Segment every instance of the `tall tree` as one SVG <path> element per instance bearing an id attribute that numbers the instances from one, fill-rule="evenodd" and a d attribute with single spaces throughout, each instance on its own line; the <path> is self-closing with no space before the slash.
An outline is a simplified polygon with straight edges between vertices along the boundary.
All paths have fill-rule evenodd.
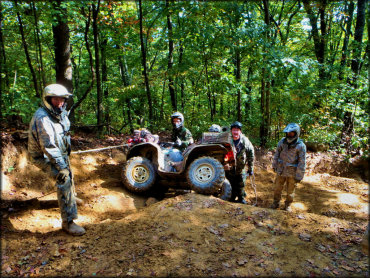
<path id="1" fill-rule="evenodd" d="M 38 51 L 39 59 L 39 63 L 38 70 L 39 68 L 39 73 L 41 76 L 42 86 L 40 87 L 45 87 L 46 85 L 45 73 L 43 63 L 42 47 L 40 39 L 40 32 L 38 24 L 39 20 L 38 15 L 34 1 L 31 2 L 31 7 L 33 12 L 35 24 L 35 26 L 36 42 Z"/>
<path id="2" fill-rule="evenodd" d="M 69 36 L 69 29 L 67 21 L 67 10 L 62 6 L 63 0 L 52 1 L 54 9 L 54 16 L 56 21 L 52 28 L 54 41 L 55 64 L 56 78 L 56 82 L 66 87 L 69 92 L 73 93 L 72 65 L 71 58 L 71 50 Z M 68 111 L 72 106 L 73 104 L 73 98 L 69 98 L 67 107 Z M 73 115 L 70 117 L 73 119 Z"/>
<path id="3" fill-rule="evenodd" d="M 354 6 L 355 6 L 353 1 L 349 1 L 351 2 L 346 6 L 345 12 L 346 10 L 346 22 L 345 35 L 342 48 L 342 52 L 340 64 L 339 75 L 339 80 L 343 80 L 343 71 L 347 60 L 348 52 L 348 46 L 349 40 L 351 33 L 352 19 L 353 21 Z"/>
<path id="4" fill-rule="evenodd" d="M 269 136 L 270 124 L 270 84 L 271 86 L 270 77 L 270 73 L 268 69 L 266 69 L 266 64 L 267 63 L 263 62 L 261 74 L 261 109 L 262 119 L 260 129 L 260 137 L 261 147 L 265 147 Z M 266 25 L 264 33 L 266 42 L 270 42 L 270 21 L 269 0 L 263 0 L 264 21 Z M 265 43 L 263 47 L 264 48 L 266 47 Z M 266 52 L 266 49 L 262 50 Z"/>
<path id="5" fill-rule="evenodd" d="M 173 39 L 172 22 L 171 17 L 171 13 L 170 9 L 169 0 L 166 0 L 167 18 L 168 38 L 168 43 L 169 47 L 168 54 L 168 65 L 167 69 L 168 69 L 167 73 L 168 77 L 168 84 L 171 101 L 173 111 L 177 111 L 177 105 L 175 93 L 174 82 L 172 75 L 173 59 L 174 44 Z"/>
<path id="6" fill-rule="evenodd" d="M 147 67 L 147 57 L 146 49 L 144 44 L 143 25 L 142 1 L 143 0 L 139 0 L 139 14 L 140 32 L 140 36 L 141 54 L 142 68 L 143 66 L 142 72 L 144 79 L 145 87 L 149 109 L 149 125 L 150 127 L 153 123 L 152 124 L 153 117 L 153 106 L 152 102 L 148 76 Z"/>
<path id="7" fill-rule="evenodd" d="M 309 18 L 312 31 L 311 30 L 314 43 L 314 50 L 317 60 L 320 64 L 319 73 L 319 78 L 323 81 L 326 77 L 326 71 L 325 67 L 326 57 L 326 50 L 327 40 L 326 42 L 327 29 L 325 15 L 326 17 L 327 0 L 323 0 L 318 3 L 318 18 L 314 13 L 312 9 L 311 4 L 308 0 L 303 0 L 304 7 L 306 11 Z M 317 25 L 318 19 L 320 20 L 320 29 Z"/>
<path id="8" fill-rule="evenodd" d="M 33 67 L 28 49 L 28 45 L 25 37 L 22 19 L 18 10 L 18 7 L 17 0 L 15 0 L 15 6 L 17 10 L 17 16 L 19 24 L 19 27 L 22 39 L 22 42 L 26 57 L 28 66 L 30 70 L 32 77 L 36 94 L 37 97 L 41 97 L 40 96 L 37 79 L 36 74 Z"/>
<path id="9" fill-rule="evenodd" d="M 99 134 L 101 134 L 103 130 L 103 125 L 102 127 L 103 121 L 103 101 L 101 84 L 100 69 L 99 43 L 99 38 L 98 23 L 97 23 L 100 5 L 100 0 L 98 0 L 97 6 L 94 5 L 96 4 L 92 4 L 93 22 L 94 47 L 95 51 L 95 70 L 96 74 L 97 92 L 97 120 L 98 130 Z"/>
<path id="10" fill-rule="evenodd" d="M 355 90 L 358 87 L 357 82 L 360 66 L 361 55 L 362 47 L 362 40 L 364 31 L 365 23 L 365 15 L 366 9 L 365 0 L 358 0 L 357 11 L 357 19 L 355 29 L 354 40 L 354 46 L 352 54 L 351 68 L 352 72 L 352 78 L 348 78 L 348 82 Z M 350 142 L 353 135 L 354 125 L 354 111 L 348 110 L 344 114 L 344 123 L 341 136 L 341 143 L 344 143 L 345 147 L 348 153 L 350 150 L 351 144 Z M 347 96 L 345 101 L 349 102 L 351 101 Z M 356 102 L 355 107 L 357 106 L 357 97 L 355 101 Z"/>

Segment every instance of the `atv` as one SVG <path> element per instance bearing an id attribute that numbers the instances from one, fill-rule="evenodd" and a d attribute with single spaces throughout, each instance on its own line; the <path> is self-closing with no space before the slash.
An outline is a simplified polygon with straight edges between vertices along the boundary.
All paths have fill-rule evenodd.
<path id="1" fill-rule="evenodd" d="M 226 131 L 221 133 L 213 132 L 206 132 L 202 134 L 201 142 L 192 144 L 182 153 L 178 149 L 174 148 L 172 143 L 158 143 L 145 142 L 134 145 L 128 150 L 126 162 L 121 173 L 124 186 L 130 191 L 136 193 L 141 193 L 169 188 L 193 190 L 197 193 L 216 196 L 224 200 L 229 200 L 231 197 L 231 186 L 229 181 L 225 177 L 225 171 L 232 171 L 235 167 L 235 151 L 230 144 L 231 140 L 231 133 Z"/>

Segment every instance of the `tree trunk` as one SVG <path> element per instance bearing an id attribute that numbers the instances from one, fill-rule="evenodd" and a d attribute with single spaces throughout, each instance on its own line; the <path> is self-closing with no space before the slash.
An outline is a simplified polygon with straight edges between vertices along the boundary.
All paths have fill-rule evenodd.
<path id="1" fill-rule="evenodd" d="M 345 38 L 344 39 L 342 49 L 342 53 L 340 65 L 339 74 L 339 80 L 343 80 L 343 70 L 345 66 L 347 59 L 348 51 L 348 47 L 349 39 L 351 32 L 352 21 L 353 19 L 354 5 L 353 1 L 350 1 L 346 14 L 348 14 L 348 18 L 346 24 Z"/>
<path id="2" fill-rule="evenodd" d="M 3 121 L 2 122 L 3 114 L 3 97 L 2 92 L 3 92 L 5 88 L 9 88 L 9 79 L 7 70 L 6 61 L 5 49 L 2 31 L 3 22 L 2 21 L 2 4 L 0 1 L 0 122 L 2 125 Z M 4 84 L 3 80 L 2 75 L 4 72 L 5 82 Z M 0 147 L 1 145 L 3 143 L 0 143 Z"/>
<path id="3" fill-rule="evenodd" d="M 55 16 L 57 20 L 57 24 L 52 26 L 54 41 L 55 64 L 56 76 L 56 82 L 66 87 L 69 92 L 73 93 L 72 67 L 71 58 L 70 60 L 71 53 L 71 49 L 69 39 L 69 30 L 67 22 L 67 13 L 65 8 L 61 8 L 62 0 L 52 1 L 54 8 L 55 12 Z M 67 109 L 70 109 L 73 104 L 73 98 L 69 98 Z"/>
<path id="4" fill-rule="evenodd" d="M 348 78 L 348 83 L 357 89 L 357 85 L 356 83 L 359 72 L 360 67 L 359 66 L 361 57 L 362 45 L 362 41 L 365 23 L 365 11 L 366 9 L 365 0 L 358 0 L 357 11 L 357 20 L 356 22 L 354 40 L 355 40 L 352 55 L 351 69 L 353 73 L 353 78 Z M 354 125 L 354 115 L 353 111 L 345 111 L 344 118 L 344 123 L 341 136 L 341 143 L 343 143 L 348 154 L 349 153 L 352 145 L 351 143 L 351 139 L 353 135 Z M 350 100 L 347 101 L 350 102 Z"/>
<path id="5" fill-rule="evenodd" d="M 126 62 L 125 56 L 121 55 L 119 57 L 119 63 L 121 79 L 125 87 L 127 87 L 131 85 L 131 81 L 129 75 Z M 127 108 L 127 115 L 128 121 L 130 128 L 131 133 L 132 133 L 134 129 L 133 126 L 133 120 L 131 114 L 131 101 L 129 96 L 125 96 L 125 101 Z"/>
<path id="6" fill-rule="evenodd" d="M 241 58 L 239 48 L 239 41 L 238 39 L 237 44 L 235 50 L 234 65 L 235 67 L 234 72 L 237 84 L 240 85 L 241 77 Z M 237 92 L 237 119 L 240 123 L 242 121 L 241 110 L 241 91 L 238 87 Z"/>
<path id="7" fill-rule="evenodd" d="M 96 77 L 94 66 L 94 63 L 88 39 L 88 34 L 90 26 L 91 20 L 91 10 L 89 6 L 89 13 L 87 17 L 85 28 L 84 37 L 86 48 L 89 55 L 90 68 L 91 76 L 91 81 L 89 86 L 85 92 L 72 107 L 71 109 L 71 113 L 80 105 L 90 92 L 92 90 Z M 85 13 L 84 16 L 86 17 Z"/>
<path id="8" fill-rule="evenodd" d="M 101 0 L 98 0 L 97 6 L 94 5 L 96 4 L 92 4 L 93 20 L 93 32 L 94 38 L 95 60 L 95 70 L 96 74 L 97 92 L 97 117 L 98 133 L 101 134 L 103 130 L 102 122 L 103 115 L 102 92 L 101 88 L 100 69 L 99 45 L 98 38 L 99 32 L 98 34 L 97 18 L 99 13 L 100 1 Z"/>
<path id="9" fill-rule="evenodd" d="M 260 128 L 260 137 L 261 147 L 265 147 L 268 139 L 270 127 L 269 125 L 270 123 L 269 118 L 270 120 L 270 77 L 269 79 L 270 74 L 266 70 L 265 66 L 263 66 L 261 74 L 261 108 L 262 120 Z M 271 40 L 269 31 L 270 21 L 269 4 L 269 0 L 263 0 L 264 20 L 267 27 L 265 31 L 265 38 L 267 42 Z"/>
<path id="10" fill-rule="evenodd" d="M 367 0 L 358 0 L 357 11 L 357 19 L 355 28 L 354 41 L 354 46 L 352 56 L 351 68 L 354 75 L 354 79 L 353 83 L 355 83 L 358 75 L 359 73 L 359 66 L 361 57 L 362 47 L 362 40 L 364 31 L 365 23 L 366 1 Z"/>
<path id="11" fill-rule="evenodd" d="M 107 43 L 108 42 L 107 38 L 102 39 L 101 48 L 102 68 L 102 80 L 103 94 L 106 101 L 105 112 L 105 121 L 108 126 L 109 126 L 110 122 L 110 112 L 109 101 L 107 100 L 109 95 L 108 85 L 107 80 L 108 82 L 107 67 L 106 53 Z"/>
<path id="12" fill-rule="evenodd" d="M 153 112 L 151 94 L 149 84 L 149 80 L 147 72 L 147 71 L 146 50 L 144 46 L 143 29 L 142 5 L 142 0 L 139 0 L 139 12 L 140 32 L 141 53 L 143 71 L 142 74 L 143 74 L 145 86 L 147 97 L 149 109 L 149 125 L 150 127 L 153 123 L 152 124 L 153 118 Z"/>
<path id="13" fill-rule="evenodd" d="M 17 16 L 19 24 L 20 31 L 22 39 L 22 42 L 26 57 L 29 69 L 30 69 L 32 77 L 35 90 L 36 94 L 36 97 L 40 97 L 39 88 L 38 89 L 37 78 L 34 69 L 32 65 L 28 49 L 28 46 L 25 38 L 22 20 L 20 15 L 18 11 L 17 12 Z M 15 0 L 15 4 L 17 10 L 18 9 L 17 0 Z"/>
<path id="14" fill-rule="evenodd" d="M 40 65 L 39 68 L 39 73 L 40 73 L 43 87 L 47 86 L 46 85 L 46 82 L 43 64 L 42 48 L 40 40 L 40 33 L 38 25 L 38 17 L 34 0 L 33 2 L 32 0 L 31 5 L 33 11 L 35 23 L 36 41 L 37 46 L 39 51 L 38 52 Z"/>
<path id="15" fill-rule="evenodd" d="M 319 34 L 319 30 L 317 24 L 318 19 L 313 13 L 309 0 L 303 0 L 304 7 L 309 18 L 312 30 L 312 34 L 314 42 L 314 50 L 317 60 L 320 64 L 319 73 L 319 77 L 322 81 L 326 79 L 325 61 L 326 51 L 325 53 L 326 47 L 326 26 L 325 17 L 327 2 L 326 0 L 321 1 L 319 5 L 320 28 L 321 34 Z"/>
<path id="16" fill-rule="evenodd" d="M 0 74 L 4 72 L 5 86 L 4 85 L 2 75 L 0 77 L 0 95 L 1 93 L 1 91 L 6 88 L 9 88 L 10 84 L 7 66 L 6 63 L 6 58 L 4 41 L 3 34 L 2 29 L 3 31 L 3 17 L 2 8 L 2 4 L 0 1 Z M 0 101 L 2 101 L 1 95 L 0 96 Z M 0 110 L 0 114 L 1 116 L 1 112 Z"/>
<path id="17" fill-rule="evenodd" d="M 166 0 L 167 18 L 168 38 L 169 43 L 168 60 L 168 68 L 167 72 L 168 78 L 169 83 L 168 84 L 171 101 L 173 111 L 177 111 L 177 105 L 175 92 L 174 83 L 172 75 L 173 60 L 173 56 L 174 44 L 172 36 L 173 36 L 172 25 L 171 16 L 169 8 L 169 0 Z"/>
<path id="18" fill-rule="evenodd" d="M 252 68 L 253 67 L 249 66 L 247 76 L 246 88 L 247 92 L 246 91 L 247 96 L 245 104 L 245 113 L 246 119 L 248 119 L 250 115 L 251 109 L 251 102 L 252 88 L 250 79 L 251 79 L 252 72 Z"/>

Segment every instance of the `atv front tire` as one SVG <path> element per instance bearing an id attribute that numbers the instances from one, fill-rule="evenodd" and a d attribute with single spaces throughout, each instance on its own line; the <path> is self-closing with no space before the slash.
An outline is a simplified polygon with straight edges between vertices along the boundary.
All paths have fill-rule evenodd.
<path id="1" fill-rule="evenodd" d="M 216 194 L 220 189 L 225 178 L 225 173 L 223 165 L 219 161 L 214 158 L 210 157 L 200 157 L 192 162 L 188 168 L 187 177 L 188 182 L 190 185 L 191 189 L 198 193 L 207 195 Z"/>
<path id="2" fill-rule="evenodd" d="M 141 157 L 133 157 L 127 161 L 123 169 L 121 174 L 123 183 L 128 190 L 132 192 L 139 193 L 145 192 L 152 188 L 156 180 L 156 171 L 152 163 L 147 158 Z"/>

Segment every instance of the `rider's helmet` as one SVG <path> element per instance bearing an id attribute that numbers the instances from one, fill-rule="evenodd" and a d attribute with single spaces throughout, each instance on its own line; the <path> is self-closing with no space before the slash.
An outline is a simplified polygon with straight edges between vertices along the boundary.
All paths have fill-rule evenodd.
<path id="1" fill-rule="evenodd" d="M 183 127 L 184 121 L 184 117 L 182 113 L 178 112 L 174 112 L 171 116 L 171 124 L 172 124 L 174 129 L 181 129 Z M 180 123 L 174 123 L 173 120 L 174 119 L 176 118 L 179 118 L 180 119 Z"/>
<path id="2" fill-rule="evenodd" d="M 51 103 L 51 98 L 54 97 L 61 97 L 67 99 L 72 96 L 65 87 L 59 84 L 53 84 L 46 86 L 43 91 L 43 93 L 42 100 L 45 107 L 50 111 L 59 114 L 61 113 L 61 109 L 58 109 L 54 107 Z M 62 109 L 66 107 L 67 104 L 66 101 Z"/>
<path id="3" fill-rule="evenodd" d="M 208 131 L 211 132 L 221 132 L 221 128 L 220 126 L 216 124 L 212 124 Z"/>
<path id="4" fill-rule="evenodd" d="M 236 121 L 230 125 L 230 129 L 235 128 L 240 128 L 238 129 L 242 130 L 242 124 L 240 122 Z"/>
<path id="5" fill-rule="evenodd" d="M 290 143 L 297 139 L 299 139 L 298 138 L 300 134 L 300 128 L 298 124 L 294 123 L 289 123 L 283 131 L 286 135 L 286 140 L 287 138 L 288 143 Z M 288 133 L 290 132 L 294 132 L 296 134 L 292 135 L 294 136 L 288 137 Z"/>

